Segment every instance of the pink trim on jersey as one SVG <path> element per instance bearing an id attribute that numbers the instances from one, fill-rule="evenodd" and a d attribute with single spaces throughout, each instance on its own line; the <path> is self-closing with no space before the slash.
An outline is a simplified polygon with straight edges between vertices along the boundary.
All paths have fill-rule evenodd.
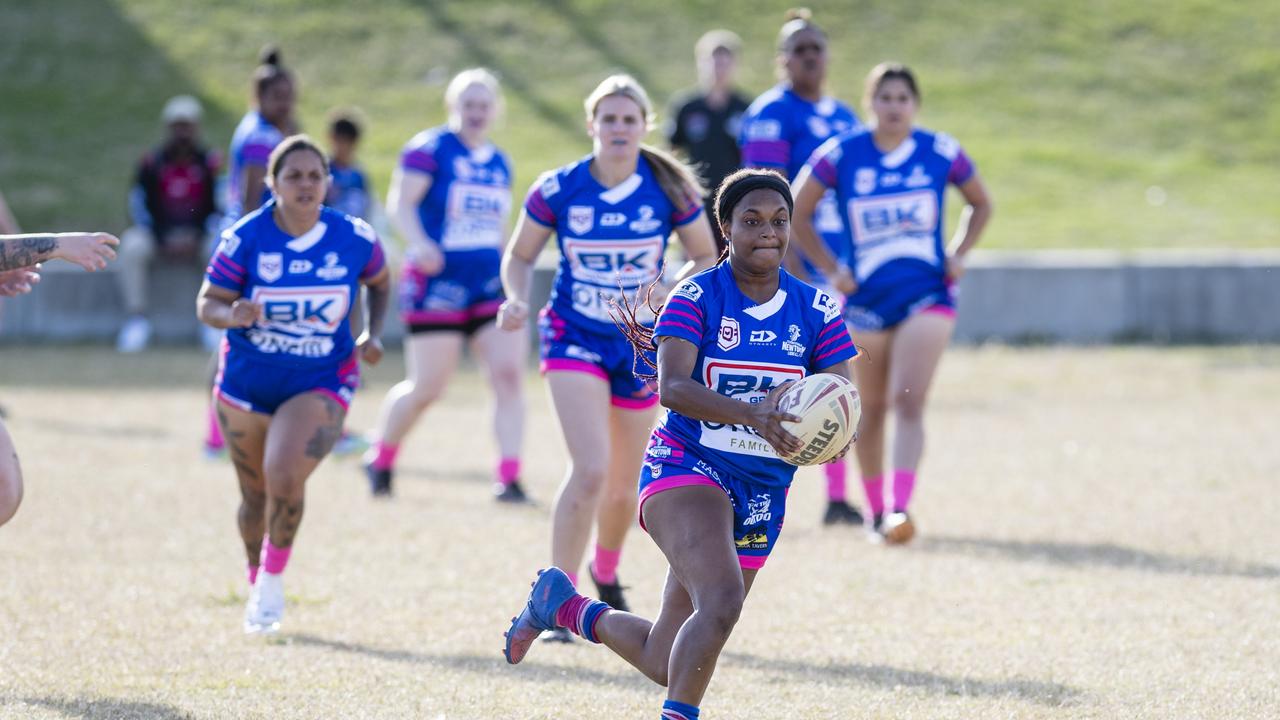
<path id="1" fill-rule="evenodd" d="M 243 411 L 248 412 L 256 412 L 248 401 L 243 400 L 230 395 L 221 390 L 221 388 L 214 389 L 214 397 L 219 401 Z"/>
<path id="2" fill-rule="evenodd" d="M 742 148 L 742 162 L 744 167 L 761 167 L 769 169 L 785 168 L 790 157 L 791 151 L 790 143 L 782 140 L 758 140 L 746 143 Z"/>
<path id="3" fill-rule="evenodd" d="M 827 333 L 835 331 L 838 332 L 838 330 L 844 327 L 843 323 L 838 320 L 833 320 L 825 326 L 818 334 L 818 339 L 821 340 Z"/>
<path id="4" fill-rule="evenodd" d="M 832 337 L 820 342 L 814 349 L 815 354 L 822 350 L 826 346 L 839 341 L 843 338 L 847 338 L 847 335 L 843 336 L 838 333 L 832 335 Z M 821 338 L 821 333 L 818 337 Z"/>
<path id="5" fill-rule="evenodd" d="M 424 173 L 429 174 L 437 173 L 438 165 L 433 155 L 419 148 L 415 148 L 407 151 L 401 155 L 400 164 L 402 168 Z"/>
<path id="6" fill-rule="evenodd" d="M 837 182 L 837 172 L 835 167 L 830 161 L 828 156 L 824 156 L 816 162 L 810 165 L 812 176 L 819 180 L 824 185 L 829 188 L 834 187 Z"/>
<path id="7" fill-rule="evenodd" d="M 643 511 L 645 503 L 653 496 L 666 491 L 678 488 L 704 485 L 722 489 L 717 483 L 705 476 L 697 474 L 689 474 L 660 479 L 645 486 L 640 493 L 637 511 L 639 523 L 642 529 L 648 532 L 645 525 Z"/>
<path id="8" fill-rule="evenodd" d="M 401 314 L 404 323 L 449 324 L 463 323 L 470 318 L 466 311 L 417 310 L 406 312 Z"/>
<path id="9" fill-rule="evenodd" d="M 593 375 L 607 381 L 609 380 L 608 374 L 596 364 L 580 360 L 565 358 L 550 358 L 543 361 L 540 366 L 540 372 L 544 375 L 549 372 L 578 372 Z"/>
<path id="10" fill-rule="evenodd" d="M 665 319 L 660 322 L 661 327 L 665 328 L 672 327 L 672 326 L 686 330 L 694 336 L 694 337 L 701 338 L 704 330 L 695 328 L 685 323 L 670 319 Z"/>
<path id="11" fill-rule="evenodd" d="M 948 172 L 947 182 L 956 185 L 960 185 L 966 182 L 974 176 L 975 170 L 969 158 L 961 148 L 952 162 Z"/>
<path id="12" fill-rule="evenodd" d="M 241 157 L 244 165 L 266 165 L 275 146 L 270 144 L 258 141 L 251 141 L 244 144 L 241 149 Z"/>
<path id="13" fill-rule="evenodd" d="M 693 311 L 693 314 L 699 323 L 702 323 L 704 317 L 703 310 L 697 305 L 691 301 L 683 297 L 674 297 L 667 303 L 667 312 L 679 312 L 675 306 L 678 302 L 682 306 Z"/>
<path id="14" fill-rule="evenodd" d="M 314 388 L 308 392 L 313 392 L 329 396 L 333 399 L 347 411 L 349 408 L 349 403 L 339 394 L 327 388 Z"/>
<path id="15" fill-rule="evenodd" d="M 814 357 L 815 362 L 820 361 L 826 358 L 839 353 L 847 349 L 855 347 L 851 339 L 848 339 L 845 343 L 840 345 Z"/>
<path id="16" fill-rule="evenodd" d="M 741 569 L 748 569 L 757 570 L 763 567 L 766 563 L 768 559 L 768 555 L 749 555 L 739 554 L 738 558 Z"/>
<path id="17" fill-rule="evenodd" d="M 642 410 L 651 408 L 660 401 L 656 393 L 647 398 L 643 399 L 629 398 L 617 396 L 611 396 L 610 402 L 613 407 L 629 410 Z"/>
<path id="18" fill-rule="evenodd" d="M 556 215 L 542 195 L 540 186 L 531 190 L 525 201 L 525 209 L 528 215 L 541 224 L 551 227 L 555 227 L 556 223 Z"/>
<path id="19" fill-rule="evenodd" d="M 690 200 L 693 204 L 683 212 L 677 212 L 672 214 L 671 221 L 674 226 L 680 226 L 688 223 L 697 218 L 703 209 L 702 204 L 696 201 Z"/>
<path id="20" fill-rule="evenodd" d="M 686 448 L 685 444 L 668 433 L 664 428 L 659 427 L 654 429 L 653 434 L 662 440 L 666 445 L 683 450 Z"/>
<path id="21" fill-rule="evenodd" d="M 216 262 L 220 261 L 226 264 L 228 268 L 238 274 L 245 275 L 245 268 L 238 264 L 222 253 L 216 253 L 213 260 Z"/>
<path id="22" fill-rule="evenodd" d="M 668 308 L 663 314 L 663 319 L 665 319 L 669 316 L 678 316 L 687 318 L 700 326 L 704 324 L 701 317 L 695 315 L 675 308 Z"/>
<path id="23" fill-rule="evenodd" d="M 375 240 L 372 253 L 366 265 L 359 275 L 359 279 L 364 280 L 376 276 L 386 265 L 386 256 L 380 242 Z"/>

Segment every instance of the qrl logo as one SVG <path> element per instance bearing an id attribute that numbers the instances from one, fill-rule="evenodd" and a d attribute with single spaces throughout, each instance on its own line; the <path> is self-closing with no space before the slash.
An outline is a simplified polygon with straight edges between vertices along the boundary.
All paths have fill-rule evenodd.
<path id="1" fill-rule="evenodd" d="M 298 288 L 260 289 L 254 293 L 253 300 L 262 305 L 265 324 L 293 331 L 331 333 L 336 332 L 349 311 L 348 289 L 344 287 L 306 287 Z"/>
<path id="2" fill-rule="evenodd" d="M 717 337 L 717 345 L 719 349 L 726 351 L 730 350 L 738 346 L 740 342 L 740 327 L 738 321 L 734 318 L 726 317 L 722 317 Z"/>

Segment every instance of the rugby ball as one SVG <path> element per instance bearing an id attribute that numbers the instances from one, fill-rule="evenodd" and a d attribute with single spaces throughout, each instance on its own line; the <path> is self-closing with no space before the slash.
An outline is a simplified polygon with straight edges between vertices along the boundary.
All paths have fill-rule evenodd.
<path id="1" fill-rule="evenodd" d="M 818 373 L 799 380 L 785 390 L 778 402 L 778 410 L 800 417 L 800 422 L 783 421 L 782 426 L 803 443 L 802 450 L 790 455 L 779 455 L 783 460 L 793 465 L 804 466 L 824 463 L 839 453 L 855 435 L 861 412 L 860 396 L 854 384 L 843 376 L 827 373 Z"/>

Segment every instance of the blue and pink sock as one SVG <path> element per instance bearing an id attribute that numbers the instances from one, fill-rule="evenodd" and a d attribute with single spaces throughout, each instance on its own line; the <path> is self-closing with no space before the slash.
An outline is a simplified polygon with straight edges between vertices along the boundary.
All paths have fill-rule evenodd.
<path id="1" fill-rule="evenodd" d="M 621 548 L 614 550 L 607 549 L 598 544 L 596 544 L 594 559 L 591 566 L 595 579 L 604 584 L 615 584 L 617 580 L 617 568 L 620 562 Z"/>
<path id="2" fill-rule="evenodd" d="M 505 486 L 510 485 L 518 480 L 520 473 L 520 461 L 518 458 L 504 457 L 499 462 L 496 472 L 498 482 Z"/>
<path id="3" fill-rule="evenodd" d="M 606 603 L 580 595 L 576 595 L 563 603 L 557 611 L 555 621 L 557 625 L 563 627 L 593 643 L 599 643 L 595 633 L 596 624 L 605 611 L 611 609 Z"/>
<path id="4" fill-rule="evenodd" d="M 907 509 L 916 483 L 916 472 L 907 470 L 895 470 L 893 482 L 894 512 L 903 512 Z"/>
<path id="5" fill-rule="evenodd" d="M 697 707 L 669 699 L 664 702 L 661 715 L 659 720 L 699 720 L 700 709 Z"/>
<path id="6" fill-rule="evenodd" d="M 846 502 L 846 462 L 842 459 L 834 462 L 828 463 L 823 466 L 827 481 L 828 502 L 841 503 Z"/>

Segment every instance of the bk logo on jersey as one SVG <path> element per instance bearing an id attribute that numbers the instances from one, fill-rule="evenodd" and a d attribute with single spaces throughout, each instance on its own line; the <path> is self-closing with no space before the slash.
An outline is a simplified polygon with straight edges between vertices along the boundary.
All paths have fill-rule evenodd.
<path id="1" fill-rule="evenodd" d="M 651 281 L 658 274 L 662 257 L 662 239 L 657 237 L 634 240 L 607 241 L 564 239 L 562 245 L 576 279 L 615 289 L 618 285 L 633 286 Z"/>
<path id="2" fill-rule="evenodd" d="M 720 394 L 747 402 L 759 402 L 772 390 L 786 382 L 803 378 L 806 373 L 802 367 L 759 362 L 739 362 L 716 359 L 707 359 L 704 371 L 704 381 L 707 387 Z"/>
<path id="3" fill-rule="evenodd" d="M 337 331 L 349 310 L 349 289 L 345 286 L 319 286 L 315 287 L 275 288 L 255 288 L 252 300 L 263 307 L 263 323 L 296 332 L 315 333 L 333 333 Z"/>
<path id="4" fill-rule="evenodd" d="M 855 244 L 901 235 L 932 234 L 937 226 L 937 197 L 933 190 L 918 190 L 890 195 L 854 199 L 849 202 L 849 212 Z"/>

